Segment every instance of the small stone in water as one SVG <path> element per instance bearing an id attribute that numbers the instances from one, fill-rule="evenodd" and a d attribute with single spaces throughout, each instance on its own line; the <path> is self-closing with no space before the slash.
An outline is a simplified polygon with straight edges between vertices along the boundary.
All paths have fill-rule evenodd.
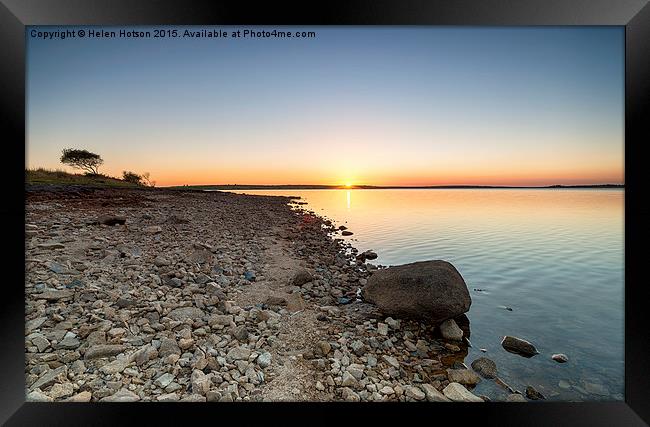
<path id="1" fill-rule="evenodd" d="M 553 360 L 559 363 L 564 363 L 568 362 L 568 357 L 564 354 L 553 354 L 552 357 Z"/>

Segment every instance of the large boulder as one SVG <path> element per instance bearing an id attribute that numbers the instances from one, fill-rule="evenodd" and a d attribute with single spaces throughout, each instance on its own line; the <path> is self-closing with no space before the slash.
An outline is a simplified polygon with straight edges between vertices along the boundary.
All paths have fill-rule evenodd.
<path id="1" fill-rule="evenodd" d="M 395 317 L 420 319 L 438 323 L 461 315 L 469 310 L 471 303 L 470 294 L 463 278 L 453 265 L 445 261 L 439 260 L 431 260 L 390 267 L 376 272 L 368 279 L 368 283 L 363 289 L 362 294 L 365 300 L 375 304 L 384 313 Z"/>

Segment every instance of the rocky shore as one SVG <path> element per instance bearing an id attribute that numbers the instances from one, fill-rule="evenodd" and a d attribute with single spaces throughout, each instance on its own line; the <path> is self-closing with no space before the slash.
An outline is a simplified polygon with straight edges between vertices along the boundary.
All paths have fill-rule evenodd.
<path id="1" fill-rule="evenodd" d="M 487 397 L 474 395 L 470 389 L 483 378 L 496 378 L 496 367 L 488 358 L 469 368 L 463 363 L 469 341 L 469 321 L 463 315 L 438 327 L 428 323 L 382 315 L 374 304 L 364 301 L 360 293 L 377 267 L 369 262 L 377 256 L 371 252 L 359 254 L 339 237 L 346 228 L 306 211 L 287 197 L 250 196 L 219 192 L 58 187 L 26 188 L 25 375 L 28 401 L 221 401 L 485 401 Z M 508 400 L 525 400 L 520 393 Z"/>

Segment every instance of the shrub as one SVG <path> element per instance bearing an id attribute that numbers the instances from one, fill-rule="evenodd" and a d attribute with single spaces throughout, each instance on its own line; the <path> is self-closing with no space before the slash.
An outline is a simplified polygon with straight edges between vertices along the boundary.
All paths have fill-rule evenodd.
<path id="1" fill-rule="evenodd" d="M 127 182 L 139 185 L 145 185 L 142 181 L 142 176 L 136 173 L 129 171 L 123 171 L 122 177 L 124 177 L 122 179 Z"/>

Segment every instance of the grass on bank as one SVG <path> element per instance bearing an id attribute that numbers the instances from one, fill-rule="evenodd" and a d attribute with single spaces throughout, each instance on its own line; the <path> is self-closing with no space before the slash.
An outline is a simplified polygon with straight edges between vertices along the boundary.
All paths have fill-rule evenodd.
<path id="1" fill-rule="evenodd" d="M 26 169 L 26 184 L 56 185 L 83 185 L 105 187 L 119 187 L 142 188 L 143 186 L 120 179 L 100 174 L 96 175 L 78 174 L 73 174 L 59 169 L 55 170 L 40 168 L 35 169 Z"/>

